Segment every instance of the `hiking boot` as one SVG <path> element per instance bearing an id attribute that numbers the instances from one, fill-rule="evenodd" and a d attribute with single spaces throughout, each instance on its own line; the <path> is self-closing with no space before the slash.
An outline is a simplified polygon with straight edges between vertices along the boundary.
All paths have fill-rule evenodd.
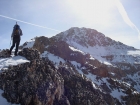
<path id="1" fill-rule="evenodd" d="M 18 55 L 15 51 L 14 55 L 17 56 Z"/>
<path id="2" fill-rule="evenodd" d="M 8 51 L 8 54 L 11 55 L 11 51 Z"/>
<path id="3" fill-rule="evenodd" d="M 17 56 L 17 54 L 13 54 L 16 56 Z"/>

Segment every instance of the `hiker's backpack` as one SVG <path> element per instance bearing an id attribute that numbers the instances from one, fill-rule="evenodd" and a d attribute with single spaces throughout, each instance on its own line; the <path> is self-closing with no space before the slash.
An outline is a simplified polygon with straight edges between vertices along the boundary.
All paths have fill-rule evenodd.
<path id="1" fill-rule="evenodd" d="M 14 28 L 14 30 L 13 35 L 16 36 L 20 36 L 20 29 L 18 25 L 17 24 Z"/>

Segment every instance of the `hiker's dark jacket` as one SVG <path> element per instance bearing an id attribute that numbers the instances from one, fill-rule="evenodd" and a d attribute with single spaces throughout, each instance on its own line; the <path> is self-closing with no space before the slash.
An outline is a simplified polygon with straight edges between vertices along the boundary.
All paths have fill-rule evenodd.
<path id="1" fill-rule="evenodd" d="M 19 35 L 14 35 L 14 33 L 16 29 L 15 27 L 14 27 L 11 37 L 14 39 L 20 39 L 20 36 L 24 35 L 22 33 L 22 31 L 19 27 L 18 31 L 19 29 Z"/>

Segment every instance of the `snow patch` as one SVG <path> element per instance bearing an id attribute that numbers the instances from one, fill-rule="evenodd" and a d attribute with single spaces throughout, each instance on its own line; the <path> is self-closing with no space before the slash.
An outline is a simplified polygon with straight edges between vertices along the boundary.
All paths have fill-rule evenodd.
<path id="1" fill-rule="evenodd" d="M 27 62 L 31 62 L 25 58 L 21 56 L 13 56 L 15 57 L 5 58 L 0 58 L 0 71 L 2 68 L 6 68 L 11 65 L 16 65 L 21 64 Z"/>
<path id="2" fill-rule="evenodd" d="M 127 54 L 130 55 L 140 55 L 140 50 L 136 50 L 132 51 L 128 51 Z"/>
<path id="3" fill-rule="evenodd" d="M 109 72 L 109 74 L 112 74 L 110 75 L 115 76 L 115 73 Z"/>
<path id="4" fill-rule="evenodd" d="M 112 64 L 108 62 L 104 61 L 103 63 L 106 65 L 111 65 L 112 67 Z"/>
<path id="5" fill-rule="evenodd" d="M 22 48 L 32 48 L 35 42 L 35 39 L 30 39 L 32 40 L 27 41 L 25 46 Z"/>
<path id="6" fill-rule="evenodd" d="M 80 50 L 76 49 L 73 47 L 69 46 L 70 49 L 74 51 L 75 51 L 79 52 L 83 54 L 85 53 Z"/>
<path id="7" fill-rule="evenodd" d="M 46 57 L 51 61 L 53 61 L 55 65 L 59 65 L 60 61 L 63 63 L 65 62 L 64 59 L 60 58 L 61 57 L 55 56 L 55 55 L 48 52 L 49 51 L 44 51 L 41 55 L 41 57 Z"/>
<path id="8" fill-rule="evenodd" d="M 117 98 L 121 103 L 121 96 L 125 96 L 127 95 L 123 93 L 122 90 L 117 91 L 119 90 L 117 89 L 113 90 L 112 91 L 110 94 L 115 98 Z"/>

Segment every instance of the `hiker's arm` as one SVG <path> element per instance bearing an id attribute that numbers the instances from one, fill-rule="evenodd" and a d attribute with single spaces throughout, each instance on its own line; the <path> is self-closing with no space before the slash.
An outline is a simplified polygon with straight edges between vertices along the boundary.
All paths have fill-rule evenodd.
<path id="1" fill-rule="evenodd" d="M 13 35 L 14 30 L 13 30 L 11 36 L 12 39 Z"/>
<path id="2" fill-rule="evenodd" d="M 21 28 L 20 30 L 20 34 L 22 37 L 23 34 Z"/>

